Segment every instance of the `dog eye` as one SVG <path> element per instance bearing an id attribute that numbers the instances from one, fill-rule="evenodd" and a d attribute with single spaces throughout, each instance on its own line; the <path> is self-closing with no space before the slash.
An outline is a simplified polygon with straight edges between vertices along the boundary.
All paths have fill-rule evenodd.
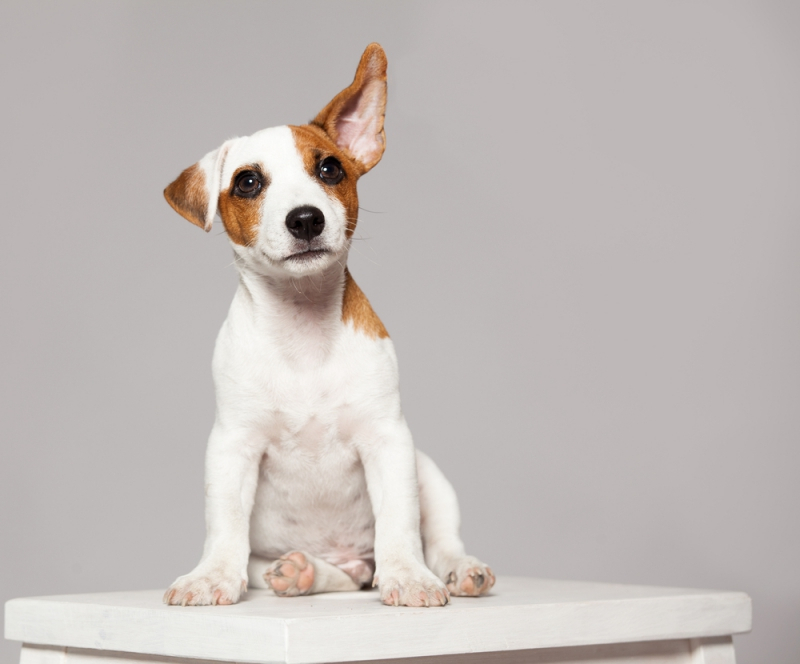
<path id="1" fill-rule="evenodd" d="M 242 197 L 255 197 L 260 191 L 263 185 L 261 174 L 254 171 L 244 171 L 237 176 L 234 187 L 234 195 Z"/>
<path id="2" fill-rule="evenodd" d="M 324 159 L 319 166 L 318 173 L 319 178 L 327 184 L 337 184 L 344 178 L 344 171 L 339 161 L 333 157 L 329 157 Z"/>

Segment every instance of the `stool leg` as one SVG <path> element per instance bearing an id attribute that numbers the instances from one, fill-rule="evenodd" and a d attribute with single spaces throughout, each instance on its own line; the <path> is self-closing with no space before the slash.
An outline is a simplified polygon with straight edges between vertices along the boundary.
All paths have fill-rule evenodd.
<path id="1" fill-rule="evenodd" d="M 79 648 L 23 644 L 21 653 L 20 664 L 226 664 L 215 660 L 203 660 L 130 653 L 96 650 Z"/>
<path id="2" fill-rule="evenodd" d="M 690 640 L 692 656 L 690 664 L 735 664 L 735 656 L 733 644 L 731 636 L 696 639 Z"/>
<path id="3" fill-rule="evenodd" d="M 20 657 L 20 664 L 61 664 L 65 659 L 66 648 L 53 646 L 43 646 L 27 644 L 23 644 Z"/>

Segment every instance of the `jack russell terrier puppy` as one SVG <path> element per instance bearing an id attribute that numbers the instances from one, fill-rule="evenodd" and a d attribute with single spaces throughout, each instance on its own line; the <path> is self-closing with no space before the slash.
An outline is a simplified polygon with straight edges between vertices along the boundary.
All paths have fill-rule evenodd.
<path id="1" fill-rule="evenodd" d="M 383 153 L 387 61 L 382 47 L 373 43 L 365 49 L 352 84 L 337 95 L 308 125 L 267 128 L 248 137 L 230 139 L 187 169 L 165 189 L 165 198 L 178 213 L 207 232 L 218 213 L 232 244 L 240 277 L 238 289 L 216 342 L 213 363 L 217 410 L 206 453 L 205 482 L 207 532 L 202 559 L 194 570 L 176 580 L 163 597 L 168 605 L 233 604 L 249 586 L 269 589 L 283 597 L 379 586 L 381 600 L 388 605 L 445 606 L 451 595 L 486 595 L 496 580 L 489 566 L 466 554 L 459 533 L 459 509 L 453 488 L 430 458 L 416 450 L 401 410 L 396 355 L 387 331 L 347 269 L 346 262 L 358 215 L 357 180 L 379 162 Z"/>

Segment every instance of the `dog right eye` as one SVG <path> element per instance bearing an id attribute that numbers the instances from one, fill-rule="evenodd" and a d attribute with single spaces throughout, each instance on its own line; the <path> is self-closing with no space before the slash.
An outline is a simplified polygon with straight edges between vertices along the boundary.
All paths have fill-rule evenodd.
<path id="1" fill-rule="evenodd" d="M 255 197 L 260 191 L 263 185 L 261 174 L 254 171 L 244 171 L 237 176 L 234 187 L 234 195 L 242 197 Z"/>

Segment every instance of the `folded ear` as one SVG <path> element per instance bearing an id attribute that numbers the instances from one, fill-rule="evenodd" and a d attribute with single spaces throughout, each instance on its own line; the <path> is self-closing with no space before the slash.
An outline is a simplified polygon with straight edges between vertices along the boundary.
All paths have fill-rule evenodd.
<path id="1" fill-rule="evenodd" d="M 211 228 L 217 212 L 217 203 L 220 191 L 220 181 L 222 169 L 228 151 L 230 140 L 219 148 L 207 154 L 197 163 L 183 171 L 177 179 L 167 186 L 164 192 L 165 198 L 172 208 L 188 220 L 208 232 Z"/>
<path id="2" fill-rule="evenodd" d="M 321 127 L 337 145 L 352 156 L 363 168 L 363 173 L 369 170 L 381 159 L 385 146 L 384 121 L 387 85 L 386 80 L 387 59 L 381 45 L 372 42 L 365 50 L 360 61 L 353 83 L 335 97 L 317 116 L 311 124 Z"/>

